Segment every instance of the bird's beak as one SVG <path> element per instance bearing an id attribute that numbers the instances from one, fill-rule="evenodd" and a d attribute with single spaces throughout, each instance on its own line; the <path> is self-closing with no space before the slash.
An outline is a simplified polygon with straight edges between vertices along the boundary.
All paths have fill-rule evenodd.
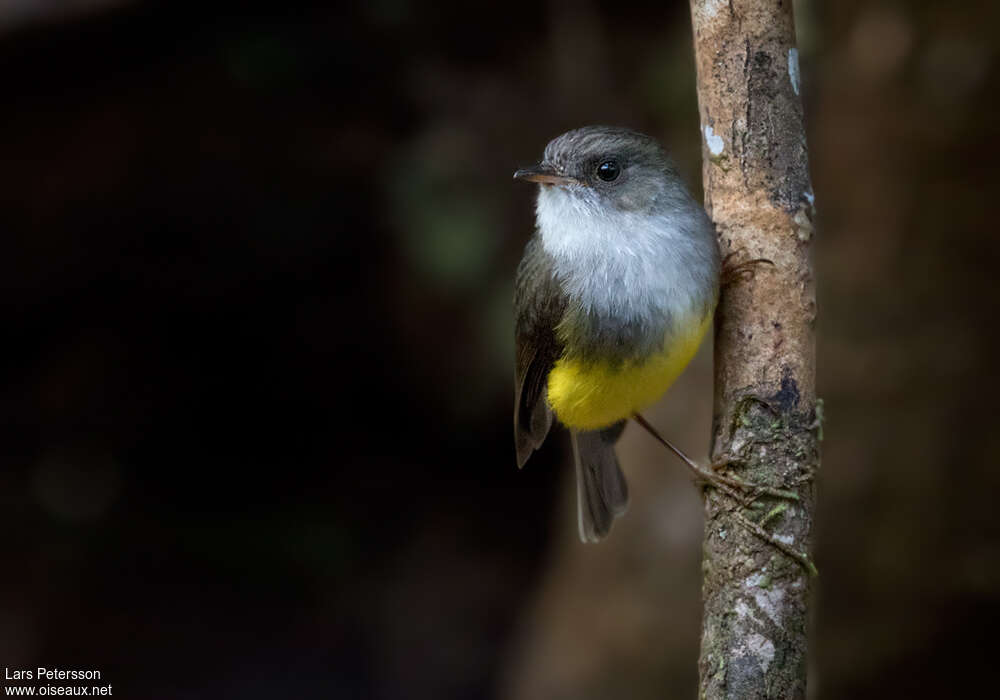
<path id="1" fill-rule="evenodd" d="M 579 181 L 574 178 L 560 174 L 545 162 L 542 162 L 538 164 L 527 168 L 518 169 L 513 175 L 514 179 L 550 185 L 555 185 L 564 186 L 572 184 L 578 184 Z"/>

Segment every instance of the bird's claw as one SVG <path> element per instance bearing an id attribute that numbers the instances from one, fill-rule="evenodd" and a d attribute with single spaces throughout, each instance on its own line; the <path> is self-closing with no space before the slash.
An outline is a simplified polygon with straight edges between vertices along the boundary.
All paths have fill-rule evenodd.
<path id="1" fill-rule="evenodd" d="M 724 258 L 722 262 L 721 284 L 726 287 L 739 281 L 752 279 L 756 273 L 755 265 L 764 264 L 774 266 L 774 262 L 765 258 L 756 258 L 733 264 L 732 259 L 745 255 L 745 250 L 741 248 L 727 254 Z"/>

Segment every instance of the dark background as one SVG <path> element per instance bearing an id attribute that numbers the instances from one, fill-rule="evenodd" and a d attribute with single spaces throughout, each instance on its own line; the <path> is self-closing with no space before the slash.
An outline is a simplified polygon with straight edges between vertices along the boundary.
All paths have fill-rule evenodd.
<path id="1" fill-rule="evenodd" d="M 699 616 L 700 510 L 695 492 L 678 466 L 630 429 L 620 451 L 634 489 L 633 508 L 604 545 L 584 547 L 576 539 L 566 440 L 560 433 L 519 474 L 511 446 L 511 294 L 513 270 L 532 225 L 532 191 L 509 181 L 515 167 L 535 161 L 549 137 L 587 123 L 627 124 L 663 139 L 697 192 L 701 154 L 687 3 L 425 3 L 389 0 L 343 7 L 322 3 L 21 2 L 0 4 L 0 211 L 4 360 L 0 392 L 1 666 L 99 668 L 121 697 L 552 698 L 690 697 L 695 693 Z M 818 224 L 819 385 L 827 416 L 818 508 L 811 697 L 957 697 L 991 683 L 1000 599 L 994 294 L 1000 244 L 995 227 L 1000 14 L 993 3 L 804 0 L 796 5 Z M 711 396 L 710 352 L 706 349 L 652 417 L 689 450 L 705 455 Z"/>

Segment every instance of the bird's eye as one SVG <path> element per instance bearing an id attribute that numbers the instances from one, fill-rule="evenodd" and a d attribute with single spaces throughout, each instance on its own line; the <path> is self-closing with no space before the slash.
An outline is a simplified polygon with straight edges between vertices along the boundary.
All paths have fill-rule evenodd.
<path id="1" fill-rule="evenodd" d="M 610 160 L 602 162 L 598 167 L 596 172 L 597 177 L 603 181 L 608 182 L 616 180 L 620 174 L 620 167 L 616 160 Z"/>

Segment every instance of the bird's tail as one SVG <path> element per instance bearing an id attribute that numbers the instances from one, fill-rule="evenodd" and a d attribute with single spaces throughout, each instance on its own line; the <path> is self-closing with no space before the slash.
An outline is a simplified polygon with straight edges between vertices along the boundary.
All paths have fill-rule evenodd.
<path id="1" fill-rule="evenodd" d="M 615 518 L 623 514 L 628 506 L 628 493 L 627 484 L 618 462 L 614 446 L 624 429 L 625 420 L 604 429 L 595 431 L 571 431 L 577 480 L 579 534 L 583 542 L 597 542 L 608 534 Z"/>

